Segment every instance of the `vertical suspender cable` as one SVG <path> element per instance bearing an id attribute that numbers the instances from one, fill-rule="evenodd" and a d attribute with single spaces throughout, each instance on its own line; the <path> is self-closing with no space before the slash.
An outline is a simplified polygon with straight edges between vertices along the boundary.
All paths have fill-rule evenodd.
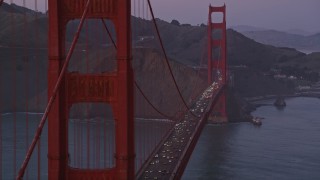
<path id="1" fill-rule="evenodd" d="M 2 82 L 2 67 L 0 67 L 0 177 L 2 177 L 2 147 L 3 149 L 2 142 L 2 135 L 3 137 L 2 132 L 2 87 L 3 89 Z"/>
<path id="2" fill-rule="evenodd" d="M 145 9 L 144 6 L 145 2 L 144 4 L 145 0 L 142 0 L 142 20 L 144 20 L 144 13 Z"/>
<path id="3" fill-rule="evenodd" d="M 23 35 L 24 41 L 24 61 L 25 69 L 25 96 L 26 102 L 25 100 L 26 106 L 25 104 L 26 111 L 25 109 L 26 115 L 26 125 L 25 129 L 26 133 L 25 135 L 26 141 L 25 143 L 26 147 L 26 154 L 28 149 L 29 143 L 29 112 L 28 114 L 29 109 L 28 104 L 29 104 L 28 99 L 29 101 L 29 58 L 27 55 L 26 49 L 27 47 L 27 41 L 26 39 L 27 35 L 25 30 L 24 32 L 24 37 Z M 27 29 L 27 18 L 26 9 L 24 12 L 24 29 Z M 25 9 L 26 5 L 26 0 L 23 0 L 23 6 Z M 27 169 L 26 175 L 26 179 L 28 179 L 29 174 Z"/>
<path id="4" fill-rule="evenodd" d="M 146 35 L 145 31 L 146 33 L 145 28 L 146 28 L 145 19 L 145 0 L 142 0 L 142 28 L 141 26 L 142 30 L 142 36 L 145 36 Z"/>
<path id="5" fill-rule="evenodd" d="M 73 151 L 72 164 L 77 167 L 80 167 L 76 164 L 78 161 L 77 157 L 76 159 L 77 155 L 77 139 L 80 137 L 77 137 L 77 129 L 76 127 L 77 121 L 75 118 L 73 122 L 72 124 L 73 128 Z M 71 123 L 69 122 L 68 121 L 69 125 L 68 128 L 70 128 Z M 77 115 L 77 110 L 76 113 Z M 77 116 L 74 117 L 76 118 Z"/>
<path id="6" fill-rule="evenodd" d="M 146 10 L 145 15 L 146 25 L 149 25 L 148 24 L 149 17 L 148 19 L 149 9 L 147 0 L 145 0 L 145 12 Z M 147 26 L 147 27 L 148 27 L 149 26 Z"/>
<path id="7" fill-rule="evenodd" d="M 62 81 L 62 79 L 67 69 L 70 60 L 79 37 L 80 32 L 82 28 L 84 20 L 88 12 L 89 7 L 91 0 L 88 0 L 86 4 L 85 8 L 80 21 L 77 32 L 72 42 L 72 43 L 62 67 L 61 71 L 58 77 L 58 79 L 54 88 L 52 94 L 47 105 L 44 113 L 42 117 L 36 133 L 35 137 L 34 137 L 30 147 L 21 167 L 16 179 L 21 180 L 22 180 L 26 168 L 28 164 L 34 149 L 40 136 L 42 132 L 43 127 L 45 123 L 54 101 L 56 97 Z"/>
<path id="8" fill-rule="evenodd" d="M 107 140 L 106 136 L 107 137 L 106 133 L 107 129 L 106 128 L 107 124 L 106 120 L 107 122 L 107 112 L 105 111 L 103 126 L 103 153 L 104 151 L 103 156 L 103 167 L 105 168 L 107 167 L 106 160 L 107 160 L 106 157 L 106 150 L 107 152 L 106 144 Z"/>
<path id="9" fill-rule="evenodd" d="M 98 139 L 99 123 L 99 119 L 97 119 L 92 122 L 94 122 L 93 127 L 93 140 L 94 144 L 93 146 L 94 148 L 92 152 L 93 152 L 93 156 L 94 164 L 93 164 L 96 169 L 98 168 Z M 99 52 L 100 39 L 98 38 L 97 37 L 99 28 L 98 27 L 98 21 L 94 21 L 91 26 L 92 27 L 95 25 L 96 25 L 96 28 L 92 28 L 91 29 L 93 37 L 90 38 L 95 39 L 94 42 L 95 42 L 94 46 L 99 46 L 97 47 L 98 51 L 94 54 L 95 60 L 96 61 L 91 61 L 92 63 L 92 67 L 90 68 L 95 69 L 96 67 L 97 63 L 99 60 L 98 56 Z M 92 111 L 95 107 L 93 105 Z M 97 36 L 94 36 L 95 34 Z M 97 71 L 98 69 L 98 68 L 96 69 Z"/>
<path id="10" fill-rule="evenodd" d="M 136 0 L 133 0 L 133 16 L 136 16 Z"/>
<path id="11" fill-rule="evenodd" d="M 79 116 L 76 116 L 76 122 L 75 120 L 73 127 L 74 125 L 74 131 L 75 131 L 74 135 L 76 136 L 75 139 L 75 146 L 74 144 L 75 152 L 77 153 L 75 153 L 73 161 L 74 161 L 73 164 L 78 167 L 81 168 L 81 155 L 82 149 L 81 144 L 82 138 L 81 131 L 81 127 L 82 129 L 80 121 Z M 79 107 L 78 105 L 77 107 L 77 113 L 75 114 L 80 114 Z"/>
<path id="12" fill-rule="evenodd" d="M 36 102 L 36 109 L 39 109 L 39 98 L 40 94 L 39 87 L 39 69 L 40 71 L 39 62 L 40 64 L 38 56 L 36 54 L 34 61 L 35 59 L 36 65 Z M 35 15 L 35 47 L 38 48 L 39 46 L 39 33 L 39 29 L 38 25 L 39 25 L 37 21 L 38 21 L 38 1 L 36 0 L 34 1 L 35 5 L 34 7 L 36 12 Z M 37 179 L 40 180 L 41 168 L 41 137 L 40 135 L 38 142 L 37 147 Z"/>
<path id="13" fill-rule="evenodd" d="M 200 60 L 199 67 L 196 71 L 196 75 L 197 73 L 196 77 L 199 79 L 196 81 L 196 85 L 195 83 L 193 90 L 190 92 L 192 92 L 190 96 L 191 98 L 192 103 L 198 94 L 196 94 L 196 88 L 197 88 L 199 84 L 199 80 L 201 77 L 200 78 L 200 73 L 204 58 L 203 55 L 205 53 L 203 53 L 199 56 L 201 56 Z"/>
<path id="14" fill-rule="evenodd" d="M 138 0 L 138 17 L 142 17 L 140 15 L 140 0 Z"/>
<path id="15" fill-rule="evenodd" d="M 152 106 L 153 109 L 161 115 L 168 119 L 173 119 L 173 117 L 169 117 L 169 116 L 163 113 L 154 106 L 146 96 L 140 87 L 137 83 L 136 80 L 134 83 L 137 88 L 147 102 L 150 106 Z"/>
<path id="16" fill-rule="evenodd" d="M 84 167 L 82 166 L 83 160 L 83 140 L 82 129 L 83 127 L 81 121 L 81 114 L 83 111 L 83 107 L 77 106 L 75 106 L 76 110 L 76 117 L 78 118 L 74 125 L 76 132 L 76 142 L 75 146 L 77 157 L 76 155 L 74 160 L 77 160 L 77 167 Z M 76 23 L 74 20 L 72 25 L 71 23 L 72 30 L 71 30 L 73 33 L 77 31 L 76 26 L 75 27 Z M 83 57 L 83 53 L 80 53 L 79 55 L 79 59 L 82 59 Z"/>
<path id="17" fill-rule="evenodd" d="M 218 71 L 219 71 L 221 75 L 220 69 L 221 71 L 221 67 L 219 66 L 221 66 L 220 61 L 222 60 L 221 57 L 222 44 L 222 40 L 220 40 L 220 43 L 218 56 L 216 60 L 217 62 L 218 60 L 216 70 L 216 77 L 214 78 L 216 78 L 215 82 L 216 80 L 219 84 L 219 76 L 218 78 L 219 74 Z"/>
<path id="18" fill-rule="evenodd" d="M 107 166 L 107 158 L 106 154 L 107 156 L 106 150 L 107 152 L 107 134 L 106 136 L 107 128 L 107 124 L 108 112 L 106 108 L 104 112 L 103 127 L 103 167 L 106 168 Z M 103 62 L 103 66 L 106 66 L 107 63 L 106 60 L 102 60 Z M 106 44 L 108 44 L 108 39 L 107 37 L 103 40 L 105 40 Z M 106 37 L 102 35 L 102 33 L 101 31 L 101 36 Z M 102 18 L 101 21 L 104 21 Z M 109 30 L 108 32 L 110 33 Z"/>
<path id="19" fill-rule="evenodd" d="M 103 155 L 103 160 L 102 167 L 106 168 L 107 167 L 106 164 L 106 145 L 107 141 L 106 136 L 107 138 L 106 133 L 107 129 L 106 128 L 107 124 L 106 123 L 108 115 L 107 110 L 106 108 L 103 113 L 103 139 L 102 137 L 103 141 L 103 152 L 102 157 Z M 103 66 L 107 66 L 104 64 L 108 64 L 105 62 L 107 61 L 103 59 L 101 63 L 102 65 Z M 108 38 L 106 37 L 106 38 L 102 40 L 107 44 L 108 44 Z M 105 36 L 102 36 L 102 32 L 100 30 L 100 36 L 105 37 Z M 103 21 L 103 19 L 100 20 Z"/>
<path id="20" fill-rule="evenodd" d="M 147 97 L 140 87 L 135 80 L 134 83 L 137 88 L 142 95 L 150 106 L 161 115 L 169 119 L 172 119 L 172 117 L 170 117 L 162 112 L 154 106 L 151 102 Z M 116 50 L 117 48 L 117 46 L 114 40 L 113 39 L 111 34 L 104 20 L 102 19 L 101 19 L 104 26 L 107 32 L 109 37 L 112 42 L 113 45 Z"/>
<path id="21" fill-rule="evenodd" d="M 13 152 L 13 168 L 14 176 L 16 173 L 16 142 L 17 144 L 16 135 L 17 130 L 16 123 L 17 119 L 16 118 L 16 69 L 17 71 L 16 66 L 17 64 L 16 59 L 17 57 L 13 56 L 16 54 L 14 48 L 13 49 L 12 57 L 13 63 L 12 67 L 13 77 L 12 83 L 13 85 L 13 100 L 12 104 L 13 116 L 13 124 L 14 128 L 13 133 Z M 14 34 L 14 38 L 12 39 L 11 46 L 13 47 L 15 46 L 16 36 L 15 24 L 14 17 L 14 11 L 12 8 L 10 18 L 11 24 L 12 34 Z M 14 4 L 14 1 L 12 0 L 10 1 L 11 5 Z"/>
<path id="22" fill-rule="evenodd" d="M 105 23 L 104 19 L 101 19 L 102 22 L 106 31 L 107 31 L 109 38 L 111 41 L 115 49 L 117 49 L 116 43 L 115 43 L 114 39 L 113 39 L 110 31 L 108 27 L 107 26 L 106 21 Z"/>
<path id="23" fill-rule="evenodd" d="M 96 162 L 97 160 L 96 165 L 97 163 L 96 168 L 98 168 L 99 170 L 100 166 L 100 132 L 101 120 L 99 120 L 97 126 L 95 127 L 99 128 L 97 130 L 97 153 Z"/>
<path id="24" fill-rule="evenodd" d="M 109 138 L 107 138 L 108 140 L 110 143 L 108 143 L 108 148 L 107 146 L 108 150 L 107 159 L 108 161 L 107 166 L 110 167 L 113 163 L 113 159 L 111 159 L 111 155 L 112 147 L 111 147 L 113 144 L 113 140 L 112 143 L 110 141 L 114 139 L 115 138 L 110 138 L 110 134 L 112 134 L 113 134 L 114 130 L 113 132 L 113 128 L 111 132 L 112 133 L 109 132 L 107 137 Z"/>
<path id="25" fill-rule="evenodd" d="M 41 143 L 41 139 L 39 139 L 38 142 L 38 159 L 37 157 L 38 161 L 37 163 L 38 165 L 37 179 L 40 180 L 41 168 L 40 169 L 41 161 L 40 163 L 41 159 L 41 156 L 40 158 L 41 154 L 41 147 L 40 149 Z"/>
<path id="26" fill-rule="evenodd" d="M 137 83 L 136 80 L 134 83 L 137 88 L 142 95 L 150 106 L 161 115 L 169 119 L 171 119 L 174 117 L 170 117 L 162 112 L 154 106 L 151 102 L 147 97 L 140 87 Z M 113 45 L 116 50 L 117 48 L 117 46 L 114 40 L 113 39 L 111 34 L 104 20 L 102 19 L 101 19 L 104 26 L 107 32 L 109 37 L 112 42 Z"/>
<path id="27" fill-rule="evenodd" d="M 44 6 L 45 10 L 45 15 L 47 13 L 48 9 L 48 0 L 45 0 L 45 8 Z"/>
<path id="28" fill-rule="evenodd" d="M 99 133 L 99 159 L 98 157 L 99 161 L 99 166 L 98 168 L 104 167 L 103 164 L 104 163 L 100 164 L 104 161 L 99 160 L 102 159 L 103 155 L 101 151 L 103 146 L 103 142 L 105 141 L 102 135 L 103 135 L 104 129 L 103 127 L 101 130 L 101 126 L 102 128 L 106 119 L 106 117 L 105 117 L 104 117 L 101 122 L 100 120 Z M 100 31 L 99 32 L 99 39 L 103 39 L 104 36 L 102 35 L 101 24 L 99 27 Z M 98 56 L 99 54 L 100 63 L 102 63 L 103 59 L 100 54 L 100 50 Z M 103 111 L 107 113 L 107 109 L 103 109 L 105 110 Z M 99 45 L 101 49 L 101 42 Z M 102 67 L 101 69 L 101 73 L 103 71 Z"/>
<path id="29" fill-rule="evenodd" d="M 160 42 L 161 48 L 164 54 L 165 58 L 166 61 L 165 61 L 167 65 L 171 76 L 174 82 L 174 84 L 182 101 L 183 101 L 184 106 L 188 109 L 193 116 L 198 117 L 197 115 L 196 115 L 191 111 L 183 97 L 181 92 L 177 84 L 175 77 L 174 77 L 172 69 L 168 60 L 168 58 L 165 50 L 164 47 L 160 34 L 156 21 L 154 15 L 150 0 L 148 0 L 148 4 L 150 11 L 152 19 L 154 23 L 157 34 L 158 37 Z"/>
<path id="30" fill-rule="evenodd" d="M 2 72 L 3 74 L 2 66 L 0 66 L 0 176 L 2 179 L 2 147 L 3 149 L 2 142 L 2 135 L 3 137 L 2 132 L 3 134 L 2 129 L 2 105 L 3 107 L 2 103 L 3 105 L 2 98 L 3 94 L 2 93 L 2 87 L 3 89 L 2 80 L 3 75 Z M 1 1 L 0 3 L 0 9 L 1 7 Z"/>
<path id="31" fill-rule="evenodd" d="M 97 39 L 96 37 L 98 44 L 98 49 L 96 61 L 96 66 L 99 66 L 98 62 L 99 63 L 101 63 L 100 58 L 100 51 L 101 45 L 103 42 L 103 38 L 99 36 L 101 35 L 100 31 L 101 33 L 101 28 L 99 28 L 100 23 L 99 22 L 97 19 L 95 22 L 97 27 L 96 30 L 97 30 L 96 35 Z M 96 160 L 97 161 L 96 164 L 97 164 L 96 168 L 100 168 L 100 127 L 102 124 L 101 120 L 98 120 L 96 127 L 98 128 L 97 131 L 97 153 L 96 151 L 97 155 Z M 100 64 L 101 71 L 102 73 L 102 67 Z"/>
<path id="32" fill-rule="evenodd" d="M 96 150 L 95 155 L 96 153 L 96 159 L 95 168 L 98 169 L 99 167 L 99 156 L 100 152 L 99 145 L 100 138 L 99 140 L 100 128 L 100 119 L 97 119 L 96 121 L 95 128 L 96 132 L 95 134 Z M 96 42 L 98 42 L 99 43 L 95 45 L 98 46 L 97 56 L 95 59 L 96 59 L 94 68 L 97 70 L 99 70 L 99 69 L 95 67 L 99 66 L 98 63 L 100 62 L 100 58 L 99 53 L 100 55 L 100 50 L 101 38 L 99 36 L 99 26 L 98 21 L 94 21 L 96 25 L 96 31 L 95 33 L 96 37 Z M 99 114 L 98 109 L 94 108 L 93 110 L 97 112 Z M 96 114 L 95 112 L 94 114 Z M 101 69 L 101 66 L 100 67 Z"/>
<path id="33" fill-rule="evenodd" d="M 89 170 L 90 166 L 90 128 L 89 115 L 89 107 L 87 103 L 86 104 L 86 111 L 85 118 L 87 122 L 87 167 Z M 86 36 L 85 34 L 86 40 L 86 56 L 85 60 L 86 64 L 86 74 L 90 73 L 89 72 L 89 64 L 88 66 L 89 60 L 88 45 L 89 27 L 88 20 L 86 20 L 85 27 Z"/>
<path id="34" fill-rule="evenodd" d="M 80 118 L 78 124 L 78 125 L 80 129 L 81 130 L 77 133 L 80 133 L 77 135 L 81 138 L 78 138 L 78 143 L 79 141 L 78 148 L 80 150 L 78 158 L 79 158 L 79 165 L 82 169 L 84 167 L 83 152 L 83 138 L 84 140 L 83 135 L 83 125 L 80 121 Z"/>

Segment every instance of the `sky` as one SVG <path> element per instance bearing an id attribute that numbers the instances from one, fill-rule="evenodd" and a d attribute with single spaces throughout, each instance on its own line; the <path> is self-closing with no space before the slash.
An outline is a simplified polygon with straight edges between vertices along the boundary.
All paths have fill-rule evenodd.
<path id="1" fill-rule="evenodd" d="M 161 19 L 171 22 L 172 19 L 176 19 L 181 23 L 189 23 L 194 25 L 208 22 L 207 21 L 208 15 L 208 8 L 209 4 L 220 6 L 226 3 L 227 9 L 227 22 L 228 26 L 247 25 L 279 30 L 286 30 L 299 29 L 311 32 L 320 32 L 320 0 L 151 0 L 155 15 Z"/>
<path id="2" fill-rule="evenodd" d="M 176 19 L 181 23 L 186 23 L 194 25 L 203 23 L 207 24 L 208 12 L 208 8 L 209 4 L 219 6 L 225 3 L 227 7 L 227 26 L 246 25 L 278 30 L 286 30 L 299 29 L 310 32 L 320 32 L 320 0 L 150 0 L 156 17 L 171 22 L 172 19 Z M 34 9 L 35 5 L 34 1 L 37 2 L 37 8 L 42 11 L 45 7 L 45 0 L 25 0 L 28 7 Z M 139 2 L 142 10 L 142 6 L 146 7 L 147 0 L 132 0 L 132 8 L 137 7 Z M 22 4 L 23 0 L 5 0 L 5 2 L 13 2 L 16 4 Z"/>

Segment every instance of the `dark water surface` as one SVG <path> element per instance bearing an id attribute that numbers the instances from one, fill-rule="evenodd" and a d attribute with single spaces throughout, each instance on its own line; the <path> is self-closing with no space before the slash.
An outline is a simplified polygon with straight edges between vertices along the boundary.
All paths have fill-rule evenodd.
<path id="1" fill-rule="evenodd" d="M 241 123 L 221 126 L 207 125 L 204 130 L 184 174 L 183 179 L 187 180 L 202 179 L 222 179 L 259 180 L 263 179 L 290 180 L 294 179 L 299 180 L 320 180 L 320 99 L 314 98 L 295 98 L 286 100 L 288 106 L 281 111 L 273 106 L 263 106 L 253 113 L 255 116 L 264 117 L 262 127 L 256 127 L 249 123 Z M 27 147 L 26 140 L 26 119 L 27 117 L 25 113 L 15 113 L 17 123 L 16 136 L 16 163 L 13 163 L 14 135 L 14 123 L 12 114 L 4 114 L 1 116 L 2 148 L 0 179 L 14 179 L 24 157 Z M 136 145 L 148 149 L 147 151 L 140 148 L 136 148 L 137 156 L 137 167 L 142 163 L 150 150 L 161 137 L 161 132 L 164 132 L 170 124 L 166 122 L 158 123 L 140 120 L 136 125 L 136 138 L 144 140 Z M 71 121 L 70 128 L 70 165 L 82 167 L 86 160 L 85 152 L 82 159 L 79 162 L 74 159 L 80 154 L 73 147 L 73 143 L 78 141 L 76 137 L 84 136 L 84 146 L 86 146 L 85 131 L 74 131 L 73 126 L 83 126 Z M 94 168 L 97 165 L 104 166 L 103 157 L 107 158 L 106 165 L 107 167 L 113 164 L 113 156 L 112 147 L 107 147 L 107 157 L 102 154 L 103 150 L 103 144 L 98 145 L 91 141 L 93 150 L 90 154 L 94 160 L 98 151 L 102 162 L 96 161 L 90 162 L 90 167 Z M 47 128 L 45 128 L 41 140 L 40 168 L 41 172 L 40 175 L 41 179 L 47 179 Z M 38 168 L 37 157 L 37 147 L 31 159 L 28 169 L 27 179 L 36 179 L 36 173 Z M 33 136 L 41 114 L 28 114 L 29 125 L 28 142 L 30 142 Z M 96 126 L 104 126 L 95 121 L 90 128 L 90 132 L 95 132 Z M 158 134 L 154 139 L 148 137 L 151 132 Z M 108 126 L 107 132 L 112 134 L 113 130 Z M 265 101 L 264 103 L 272 104 L 272 102 Z M 141 142 L 148 145 L 141 146 Z M 12 171 L 16 165 L 16 172 Z M 107 137 L 112 136 L 107 133 Z M 101 129 L 101 138 L 103 134 Z M 100 147 L 100 150 L 95 147 Z"/>
<path id="2" fill-rule="evenodd" d="M 114 157 L 115 149 L 115 123 L 111 120 L 105 120 L 101 118 L 95 118 L 91 119 L 71 119 L 69 122 L 69 134 L 68 138 L 69 144 L 68 150 L 69 154 L 69 166 L 76 168 L 93 169 L 104 169 L 114 167 L 115 161 Z M 0 124 L 0 180 L 14 180 L 25 157 L 27 149 L 33 138 L 42 115 L 41 113 L 21 113 L 7 113 L 1 115 Z M 163 135 L 172 125 L 172 121 L 157 119 L 150 120 L 140 119 L 135 119 L 135 137 L 137 141 L 135 145 L 136 150 L 136 171 L 149 156 L 156 144 L 161 140 Z M 48 179 L 48 162 L 47 158 L 48 146 L 47 140 L 48 134 L 47 124 L 45 124 L 42 135 L 41 134 L 40 150 L 38 154 L 38 146 L 36 147 L 28 165 L 27 170 L 23 179 Z M 38 174 L 38 169 L 40 173 Z"/>
<path id="3" fill-rule="evenodd" d="M 202 134 L 195 150 L 186 169 L 183 179 L 238 179 L 251 180 L 272 179 L 281 180 L 286 179 L 290 180 L 294 179 L 299 180 L 320 180 L 320 99 L 314 98 L 294 98 L 286 100 L 287 105 L 284 109 L 280 110 L 273 106 L 264 106 L 257 109 L 253 114 L 255 116 L 264 117 L 262 127 L 256 127 L 249 123 L 243 123 L 221 126 L 207 125 Z"/>

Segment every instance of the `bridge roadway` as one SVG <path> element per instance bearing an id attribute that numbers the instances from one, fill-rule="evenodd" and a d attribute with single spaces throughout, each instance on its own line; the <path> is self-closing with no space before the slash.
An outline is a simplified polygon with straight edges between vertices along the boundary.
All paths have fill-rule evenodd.
<path id="1" fill-rule="evenodd" d="M 213 103 L 213 98 L 219 91 L 218 84 L 214 83 L 206 89 L 197 101 L 192 107 L 191 110 L 195 115 L 201 117 L 196 117 L 189 112 L 180 120 L 175 124 L 173 129 L 168 133 L 167 137 L 157 148 L 151 156 L 144 166 L 137 175 L 137 179 L 174 179 L 182 175 L 183 171 L 192 152 L 195 144 L 200 135 L 202 128 L 204 124 L 207 119 L 207 115 L 211 108 L 211 103 Z"/>

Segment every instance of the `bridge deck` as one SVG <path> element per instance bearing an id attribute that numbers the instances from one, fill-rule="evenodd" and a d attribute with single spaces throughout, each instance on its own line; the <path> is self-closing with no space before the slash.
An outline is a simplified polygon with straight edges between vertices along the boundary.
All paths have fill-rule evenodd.
<path id="1" fill-rule="evenodd" d="M 171 179 L 175 178 L 178 171 L 179 166 L 184 166 L 183 162 L 188 151 L 190 151 L 190 147 L 193 139 L 198 137 L 202 129 L 203 125 L 206 120 L 206 115 L 209 112 L 211 104 L 216 93 L 218 93 L 218 88 L 217 84 L 213 84 L 208 88 L 206 89 L 202 95 L 198 100 L 193 106 L 191 110 L 196 115 L 202 118 L 195 117 L 189 112 L 179 121 L 175 125 L 165 140 L 152 155 L 146 165 L 142 168 L 141 172 L 137 174 L 137 179 Z"/>

